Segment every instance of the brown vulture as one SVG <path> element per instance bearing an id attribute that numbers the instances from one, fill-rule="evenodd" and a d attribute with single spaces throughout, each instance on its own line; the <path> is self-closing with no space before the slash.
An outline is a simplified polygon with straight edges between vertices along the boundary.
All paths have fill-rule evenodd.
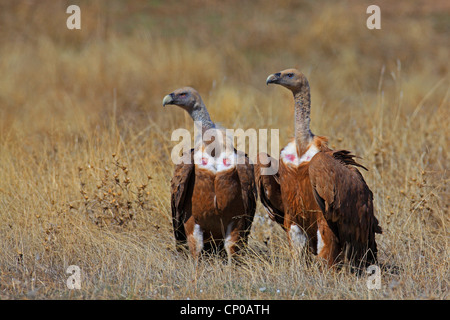
<path id="1" fill-rule="evenodd" d="M 383 232 L 373 211 L 373 195 L 357 167 L 368 170 L 354 160 L 355 156 L 346 150 L 332 151 L 327 144 L 327 138 L 314 135 L 310 129 L 310 88 L 307 78 L 296 69 L 288 69 L 268 76 L 265 84 L 278 84 L 292 91 L 295 103 L 295 115 L 294 119 L 295 137 L 280 153 L 278 172 L 270 175 L 262 175 L 260 169 L 268 166 L 269 160 L 277 161 L 266 154 L 260 154 L 255 169 L 255 177 L 260 199 L 272 219 L 282 225 L 286 231 L 291 246 L 303 248 L 325 260 L 329 266 L 345 260 L 356 266 L 363 266 L 377 262 L 377 247 L 374 234 Z"/>
<path id="2" fill-rule="evenodd" d="M 233 148 L 224 148 L 226 139 L 205 139 L 205 133 L 212 131 L 214 137 L 214 130 L 224 130 L 219 128 L 212 121 L 199 93 L 194 88 L 186 87 L 176 90 L 163 98 L 163 106 L 170 105 L 177 105 L 186 111 L 196 123 L 201 123 L 201 133 L 203 138 L 198 145 L 183 155 L 181 163 L 176 165 L 171 184 L 171 206 L 173 227 L 177 248 L 187 244 L 192 255 L 197 259 L 202 251 L 220 251 L 224 248 L 230 261 L 235 254 L 246 245 L 256 208 L 257 193 L 254 178 L 254 169 L 247 156 L 238 152 Z M 211 141 L 217 142 L 216 147 L 208 149 Z"/>

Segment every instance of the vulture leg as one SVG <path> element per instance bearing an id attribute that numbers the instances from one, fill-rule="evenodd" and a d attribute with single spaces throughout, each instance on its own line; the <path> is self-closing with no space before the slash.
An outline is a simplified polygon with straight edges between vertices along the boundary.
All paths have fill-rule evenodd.
<path id="1" fill-rule="evenodd" d="M 322 217 L 320 217 L 318 222 L 317 239 L 317 253 L 318 257 L 322 259 L 329 267 L 333 266 L 339 263 L 340 254 L 341 250 L 338 239 L 329 227 L 327 221 Z"/>
<path id="2" fill-rule="evenodd" d="M 204 236 L 203 231 L 200 226 L 201 225 L 196 224 L 193 218 L 189 219 L 185 226 L 188 233 L 187 240 L 189 248 L 190 251 L 196 262 L 197 262 L 202 251 L 204 244 Z"/>

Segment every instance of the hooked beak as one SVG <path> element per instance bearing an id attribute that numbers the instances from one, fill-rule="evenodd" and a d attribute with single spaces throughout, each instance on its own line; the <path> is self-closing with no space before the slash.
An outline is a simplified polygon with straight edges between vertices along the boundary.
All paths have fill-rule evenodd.
<path id="1" fill-rule="evenodd" d="M 170 104 L 173 104 L 174 99 L 173 98 L 173 94 L 168 94 L 170 95 L 166 95 L 163 100 L 163 106 Z"/>
<path id="2" fill-rule="evenodd" d="M 269 75 L 267 79 L 266 80 L 266 85 L 273 83 L 277 83 L 280 78 L 281 73 L 277 73 Z"/>

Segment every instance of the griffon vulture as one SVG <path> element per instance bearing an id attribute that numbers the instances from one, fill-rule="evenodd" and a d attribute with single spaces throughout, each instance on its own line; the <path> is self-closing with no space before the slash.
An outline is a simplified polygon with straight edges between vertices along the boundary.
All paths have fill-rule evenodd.
<path id="1" fill-rule="evenodd" d="M 187 242 L 191 254 L 197 259 L 202 250 L 215 250 L 224 248 L 230 260 L 247 242 L 256 207 L 257 193 L 254 178 L 254 171 L 253 166 L 246 155 L 236 151 L 233 147 L 226 149 L 224 140 L 206 139 L 189 152 L 183 155 L 182 163 L 176 165 L 171 184 L 171 202 L 173 229 L 178 249 Z M 217 130 L 225 131 L 214 124 L 199 94 L 194 88 L 185 87 L 176 90 L 163 98 L 163 106 L 170 105 L 177 105 L 186 111 L 196 123 L 201 122 L 202 138 L 205 133 Z M 218 143 L 212 150 L 207 150 L 212 140 Z"/>
<path id="2" fill-rule="evenodd" d="M 327 138 L 314 135 L 310 129 L 310 87 L 307 79 L 299 70 L 289 69 L 268 76 L 266 83 L 280 85 L 292 91 L 295 103 L 295 138 L 280 151 L 279 171 L 274 175 L 261 175 L 260 169 L 267 166 L 268 160 L 277 161 L 266 154 L 260 154 L 255 169 L 255 177 L 261 202 L 268 212 L 270 217 L 284 227 L 292 247 L 305 247 L 310 252 L 326 260 L 327 264 L 331 266 L 345 259 L 356 266 L 374 263 L 377 258 L 377 247 L 374 234 L 382 232 L 373 211 L 373 196 L 363 177 L 356 167 L 365 168 L 354 160 L 355 156 L 346 150 L 332 151 L 327 144 Z"/>

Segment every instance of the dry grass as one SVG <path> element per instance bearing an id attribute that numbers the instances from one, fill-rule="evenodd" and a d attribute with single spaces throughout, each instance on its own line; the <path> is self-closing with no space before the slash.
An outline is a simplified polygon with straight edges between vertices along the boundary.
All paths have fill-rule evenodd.
<path id="1" fill-rule="evenodd" d="M 406 1 L 380 1 L 383 30 L 370 32 L 365 26 L 367 4 L 350 0 L 334 4 L 322 1 L 226 2 L 196 1 L 182 3 L 151 1 L 72 1 L 82 8 L 82 31 L 69 31 L 65 27 L 67 1 L 18 1 L 0 5 L 0 272 L 0 299 L 19 298 L 56 299 L 62 298 L 199 299 L 448 299 L 449 289 L 449 92 L 448 63 L 450 10 L 447 1 L 419 1 L 413 7 Z M 245 263 L 230 268 L 216 257 L 206 257 L 195 275 L 193 261 L 175 252 L 170 219 L 169 182 L 173 168 L 169 155 L 174 143 L 169 140 L 173 129 L 193 126 L 179 109 L 161 107 L 161 97 L 178 87 L 191 84 L 201 92 L 213 119 L 230 128 L 279 128 L 282 146 L 292 134 L 292 99 L 287 90 L 265 86 L 266 75 L 295 65 L 308 75 L 313 92 L 312 131 L 329 137 L 333 146 L 354 151 L 370 171 L 363 174 L 374 193 L 376 213 L 385 232 L 378 239 L 381 261 L 397 268 L 398 272 L 382 271 L 382 290 L 367 290 L 366 279 L 346 272 L 321 271 L 314 260 L 309 263 L 290 256 L 282 229 L 268 222 L 259 204 Z M 67 290 L 65 269 L 74 263 L 82 269 L 82 290 Z"/>

